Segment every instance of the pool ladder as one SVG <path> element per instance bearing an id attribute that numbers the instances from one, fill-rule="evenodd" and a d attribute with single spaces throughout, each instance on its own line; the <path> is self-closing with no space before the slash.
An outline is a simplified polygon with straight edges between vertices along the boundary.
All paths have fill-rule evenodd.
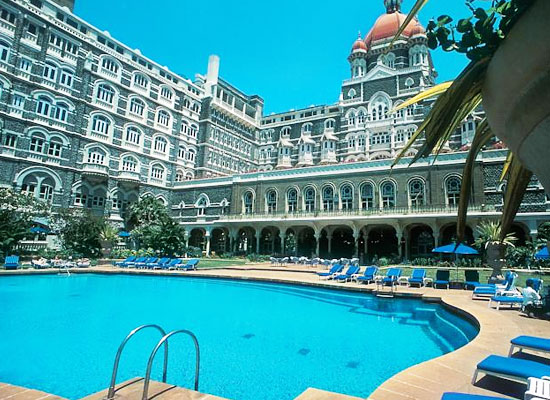
<path id="1" fill-rule="evenodd" d="M 160 340 L 152 351 L 148 360 L 144 382 L 142 400 L 147 400 L 152 367 L 154 359 L 160 347 L 164 346 L 164 358 L 162 382 L 166 383 L 167 376 L 168 354 L 168 339 L 178 334 L 184 334 L 190 336 L 195 346 L 196 360 L 194 386 L 194 390 L 198 392 L 199 382 L 200 354 L 198 341 L 196 337 L 191 331 L 182 329 L 173 331 L 167 334 L 163 328 L 155 324 L 146 324 L 138 327 L 131 331 L 120 345 L 116 354 L 111 380 L 106 399 L 114 399 L 115 393 L 116 377 L 122 352 L 128 341 L 136 334 L 144 329 L 153 328 L 159 331 L 162 336 Z"/>

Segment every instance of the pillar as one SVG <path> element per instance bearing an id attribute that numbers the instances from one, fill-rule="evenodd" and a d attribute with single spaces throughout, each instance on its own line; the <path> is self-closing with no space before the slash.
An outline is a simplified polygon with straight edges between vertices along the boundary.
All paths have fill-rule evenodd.
<path id="1" fill-rule="evenodd" d="M 286 232 L 281 234 L 280 233 L 281 243 L 281 253 L 282 255 L 286 255 Z"/>
<path id="2" fill-rule="evenodd" d="M 403 248 L 402 240 L 404 237 L 404 233 L 400 230 L 396 230 L 397 244 L 398 251 L 398 255 L 400 259 L 403 259 L 404 255 Z"/>
<path id="3" fill-rule="evenodd" d="M 211 240 L 210 231 L 206 231 L 205 236 L 205 242 L 206 240 L 205 249 L 205 256 L 208 257 L 210 256 L 210 252 Z"/>
<path id="4" fill-rule="evenodd" d="M 355 231 L 353 235 L 354 239 L 354 247 L 353 256 L 354 258 L 358 258 L 359 256 L 359 245 L 360 233 L 358 230 L 356 233 Z"/>
<path id="5" fill-rule="evenodd" d="M 255 236 L 256 242 L 256 254 L 260 254 L 260 235 L 259 233 Z"/>
<path id="6" fill-rule="evenodd" d="M 315 256 L 318 257 L 319 257 L 320 253 L 320 243 L 321 233 L 319 232 L 320 233 L 315 233 L 314 238 L 315 236 L 316 242 L 316 251 Z"/>
<path id="7" fill-rule="evenodd" d="M 439 229 L 433 229 L 434 247 L 436 247 L 440 246 L 440 233 Z"/>
<path id="8" fill-rule="evenodd" d="M 329 257 L 332 257 L 332 236 L 331 234 L 327 234 L 328 248 L 328 253 Z"/>

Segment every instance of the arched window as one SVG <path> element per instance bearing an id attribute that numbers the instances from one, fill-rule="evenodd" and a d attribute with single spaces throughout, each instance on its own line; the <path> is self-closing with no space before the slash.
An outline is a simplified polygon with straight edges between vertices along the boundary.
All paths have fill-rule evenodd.
<path id="1" fill-rule="evenodd" d="M 334 129 L 335 125 L 335 121 L 333 119 L 329 119 L 325 121 L 325 129 L 330 130 L 330 129 Z"/>
<path id="2" fill-rule="evenodd" d="M 194 149 L 188 149 L 188 151 L 186 153 L 186 160 L 192 162 L 196 161 L 195 160 L 196 153 Z"/>
<path id="3" fill-rule="evenodd" d="M 164 181 L 165 177 L 165 168 L 160 164 L 154 164 L 151 168 L 151 175 L 150 175 L 153 180 Z"/>
<path id="4" fill-rule="evenodd" d="M 37 100 L 36 111 L 37 114 L 44 116 L 49 116 L 53 106 L 53 104 L 52 100 L 48 97 L 44 96 L 40 96 Z"/>
<path id="5" fill-rule="evenodd" d="M 161 109 L 157 111 L 157 118 L 156 120 L 158 124 L 164 127 L 169 127 L 171 119 L 171 116 L 168 111 Z"/>
<path id="6" fill-rule="evenodd" d="M 21 193 L 29 195 L 36 196 L 36 190 L 38 186 L 38 179 L 33 174 L 26 176 L 21 186 Z"/>
<path id="7" fill-rule="evenodd" d="M 353 190 L 351 186 L 346 184 L 347 185 L 342 186 L 340 190 L 340 197 L 342 208 L 342 210 L 352 210 L 353 208 Z"/>
<path id="8" fill-rule="evenodd" d="M 189 136 L 196 139 L 198 131 L 198 127 L 196 125 L 192 124 L 191 124 L 189 128 Z"/>
<path id="9" fill-rule="evenodd" d="M 140 117 L 144 117 L 144 113 L 146 108 L 146 106 L 145 102 L 138 98 L 134 97 L 130 99 L 129 106 L 129 111 L 130 113 Z"/>
<path id="10" fill-rule="evenodd" d="M 55 107 L 52 111 L 52 117 L 57 120 L 63 122 L 67 122 L 69 109 L 67 104 L 66 104 L 62 102 L 58 102 Z"/>
<path id="11" fill-rule="evenodd" d="M 55 185 L 55 183 L 52 178 L 48 176 L 48 177 L 42 180 L 39 185 L 38 190 L 38 199 L 48 202 L 51 202 Z"/>
<path id="12" fill-rule="evenodd" d="M 88 151 L 86 162 L 90 164 L 106 165 L 106 155 L 105 151 L 100 148 L 96 147 L 92 148 L 91 147 Z"/>
<path id="13" fill-rule="evenodd" d="M 332 187 L 331 186 L 327 186 L 323 188 L 322 194 L 323 206 L 323 210 L 328 211 L 333 211 L 334 209 L 334 191 Z"/>
<path id="14" fill-rule="evenodd" d="M 357 120 L 359 124 L 362 124 L 366 122 L 367 118 L 366 114 L 364 110 L 359 110 L 357 116 Z"/>
<path id="15" fill-rule="evenodd" d="M 277 193 L 273 190 L 269 190 L 266 194 L 266 208 L 268 213 L 275 213 L 277 209 Z"/>
<path id="16" fill-rule="evenodd" d="M 312 187 L 308 187 L 304 192 L 304 208 L 306 212 L 311 212 L 315 211 L 315 191 Z"/>
<path id="17" fill-rule="evenodd" d="M 176 172 L 175 178 L 175 182 L 183 182 L 185 180 L 185 176 L 183 172 L 184 171 L 178 170 Z"/>
<path id="18" fill-rule="evenodd" d="M 139 72 L 134 74 L 133 79 L 133 86 L 134 86 L 140 89 L 144 90 L 148 89 L 149 85 L 149 80 L 147 76 Z"/>
<path id="19" fill-rule="evenodd" d="M 292 188 L 288 190 L 287 195 L 287 206 L 288 212 L 296 212 L 298 207 L 298 194 L 296 188 Z"/>
<path id="20" fill-rule="evenodd" d="M 161 153 L 166 154 L 168 148 L 168 144 L 167 140 L 163 137 L 159 136 L 157 136 L 154 141 L 154 150 Z"/>
<path id="21" fill-rule="evenodd" d="M 59 83 L 64 86 L 70 88 L 73 86 L 74 76 L 74 72 L 68 69 L 62 69 L 60 73 L 60 78 Z"/>
<path id="22" fill-rule="evenodd" d="M 382 184 L 381 189 L 381 203 L 383 208 L 391 208 L 395 207 L 396 203 L 395 185 L 391 182 L 386 182 Z"/>
<path id="23" fill-rule="evenodd" d="M 47 62 L 44 64 L 43 73 L 43 77 L 48 80 L 51 81 L 56 82 L 57 75 L 57 71 L 58 67 L 54 64 L 51 62 Z"/>
<path id="24" fill-rule="evenodd" d="M 205 214 L 205 210 L 208 205 L 208 203 L 207 199 L 203 194 L 199 199 L 195 206 L 197 209 L 197 215 L 200 216 L 204 216 Z"/>
<path id="25" fill-rule="evenodd" d="M 51 138 L 51 139 L 48 146 L 48 150 L 47 152 L 49 156 L 53 157 L 58 158 L 61 156 L 62 152 L 63 143 L 61 139 L 57 137 L 53 137 L 55 138 Z"/>
<path id="26" fill-rule="evenodd" d="M 302 126 L 302 132 L 305 133 L 311 133 L 313 129 L 313 124 L 311 123 L 307 123 Z"/>
<path id="27" fill-rule="evenodd" d="M 116 91 L 109 85 L 107 84 L 100 84 L 98 87 L 96 97 L 97 100 L 108 104 L 113 105 Z"/>
<path id="28" fill-rule="evenodd" d="M 91 131 L 94 133 L 103 135 L 107 136 L 109 133 L 111 122 L 108 118 L 102 115 L 93 115 L 92 120 Z"/>
<path id="29" fill-rule="evenodd" d="M 9 43 L 5 41 L 1 40 L 0 41 L 0 61 L 2 61 L 7 62 L 9 58 L 10 54 L 10 51 L 11 47 Z"/>
<path id="30" fill-rule="evenodd" d="M 37 153 L 44 153 L 46 139 L 44 135 L 40 133 L 33 133 L 31 137 L 29 149 L 29 151 Z"/>
<path id="31" fill-rule="evenodd" d="M 249 191 L 244 194 L 243 199 L 243 205 L 244 213 L 247 214 L 252 214 L 253 210 L 253 196 L 252 192 Z"/>
<path id="32" fill-rule="evenodd" d="M 169 86 L 163 85 L 160 89 L 160 97 L 170 102 L 172 102 L 174 98 L 174 92 Z"/>
<path id="33" fill-rule="evenodd" d="M 103 57 L 101 62 L 101 66 L 103 70 L 115 75 L 119 75 L 120 67 L 117 61 L 110 57 Z"/>
<path id="34" fill-rule="evenodd" d="M 188 171 L 185 175 L 185 180 L 189 180 L 187 181 L 194 179 L 194 176 L 192 172 Z"/>
<path id="35" fill-rule="evenodd" d="M 284 137 L 290 137 L 291 129 L 290 127 L 285 127 L 281 129 L 281 136 Z"/>
<path id="36" fill-rule="evenodd" d="M 131 125 L 126 128 L 125 133 L 125 137 L 124 135 L 125 142 L 134 145 L 140 145 L 141 143 L 141 139 L 143 134 L 141 130 L 137 127 Z"/>
<path id="37" fill-rule="evenodd" d="M 458 206 L 460 196 L 461 184 L 460 178 L 454 176 L 447 178 L 445 183 L 446 193 L 447 205 L 452 206 Z"/>
<path id="38" fill-rule="evenodd" d="M 421 206 L 425 204 L 425 189 L 424 182 L 420 179 L 414 179 L 409 182 L 409 201 L 411 207 L 416 207 Z"/>
<path id="39" fill-rule="evenodd" d="M 355 111 L 351 111 L 348 115 L 348 125 L 355 125 L 356 119 L 356 115 Z"/>
<path id="40" fill-rule="evenodd" d="M 368 183 L 362 185 L 361 190 L 361 208 L 364 209 L 372 209 L 374 206 L 374 188 L 372 184 Z"/>
<path id="41" fill-rule="evenodd" d="M 122 171 L 131 172 L 138 172 L 138 165 L 139 165 L 138 161 L 135 157 L 131 156 L 124 156 L 121 163 L 121 167 Z"/>

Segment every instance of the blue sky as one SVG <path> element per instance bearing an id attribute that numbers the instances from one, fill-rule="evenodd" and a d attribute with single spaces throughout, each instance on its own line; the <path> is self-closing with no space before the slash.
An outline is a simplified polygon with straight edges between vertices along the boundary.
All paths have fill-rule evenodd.
<path id="1" fill-rule="evenodd" d="M 364 37 L 375 21 L 384 11 L 383 0 L 346 0 L 342 1 L 284 0 L 272 1 L 250 0 L 233 1 L 223 0 L 196 1 L 181 0 L 76 0 L 75 13 L 100 29 L 109 31 L 113 37 L 133 48 L 139 48 L 144 55 L 175 72 L 193 79 L 196 73 L 205 73 L 209 54 L 218 54 L 221 59 L 220 75 L 247 94 L 258 94 L 265 99 L 265 114 L 307 107 L 311 105 L 332 104 L 338 100 L 341 81 L 349 77 L 349 65 L 346 59 L 359 30 Z M 463 0 L 431 0 L 419 16 L 424 26 L 431 17 L 446 14 L 458 17 L 469 16 Z M 438 81 L 453 79 L 468 62 L 464 56 L 438 51 L 433 53 L 435 65 L 439 73 Z M 403 12 L 409 11 L 415 0 L 403 0 Z"/>

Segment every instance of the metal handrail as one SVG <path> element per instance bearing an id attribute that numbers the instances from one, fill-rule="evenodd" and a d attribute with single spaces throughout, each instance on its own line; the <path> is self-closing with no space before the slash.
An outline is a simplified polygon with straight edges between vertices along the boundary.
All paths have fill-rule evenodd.
<path id="1" fill-rule="evenodd" d="M 154 328 L 158 330 L 161 334 L 163 338 L 167 336 L 165 331 L 159 325 L 153 324 L 147 324 L 136 328 L 130 332 L 120 345 L 117 352 L 115 359 L 111 380 L 107 397 L 107 399 L 113 399 L 115 392 L 116 377 L 120 359 L 123 350 L 126 344 L 129 340 L 134 335 L 140 331 L 147 328 Z M 163 381 L 166 382 L 167 374 L 168 348 L 168 344 L 166 341 L 164 351 Z M 159 346 L 155 347 L 155 352 L 157 351 Z"/>
<path id="2" fill-rule="evenodd" d="M 143 391 L 142 400 L 147 400 L 150 378 L 152 366 L 156 353 L 163 343 L 167 343 L 167 341 L 170 337 L 175 335 L 181 333 L 185 334 L 191 337 L 194 343 L 195 348 L 196 352 L 196 364 L 195 373 L 194 390 L 198 392 L 199 380 L 200 358 L 200 353 L 198 341 L 195 335 L 191 331 L 187 330 L 178 330 L 170 332 L 163 337 L 159 342 L 153 351 L 148 361 L 146 373 L 144 383 L 144 387 Z"/>

